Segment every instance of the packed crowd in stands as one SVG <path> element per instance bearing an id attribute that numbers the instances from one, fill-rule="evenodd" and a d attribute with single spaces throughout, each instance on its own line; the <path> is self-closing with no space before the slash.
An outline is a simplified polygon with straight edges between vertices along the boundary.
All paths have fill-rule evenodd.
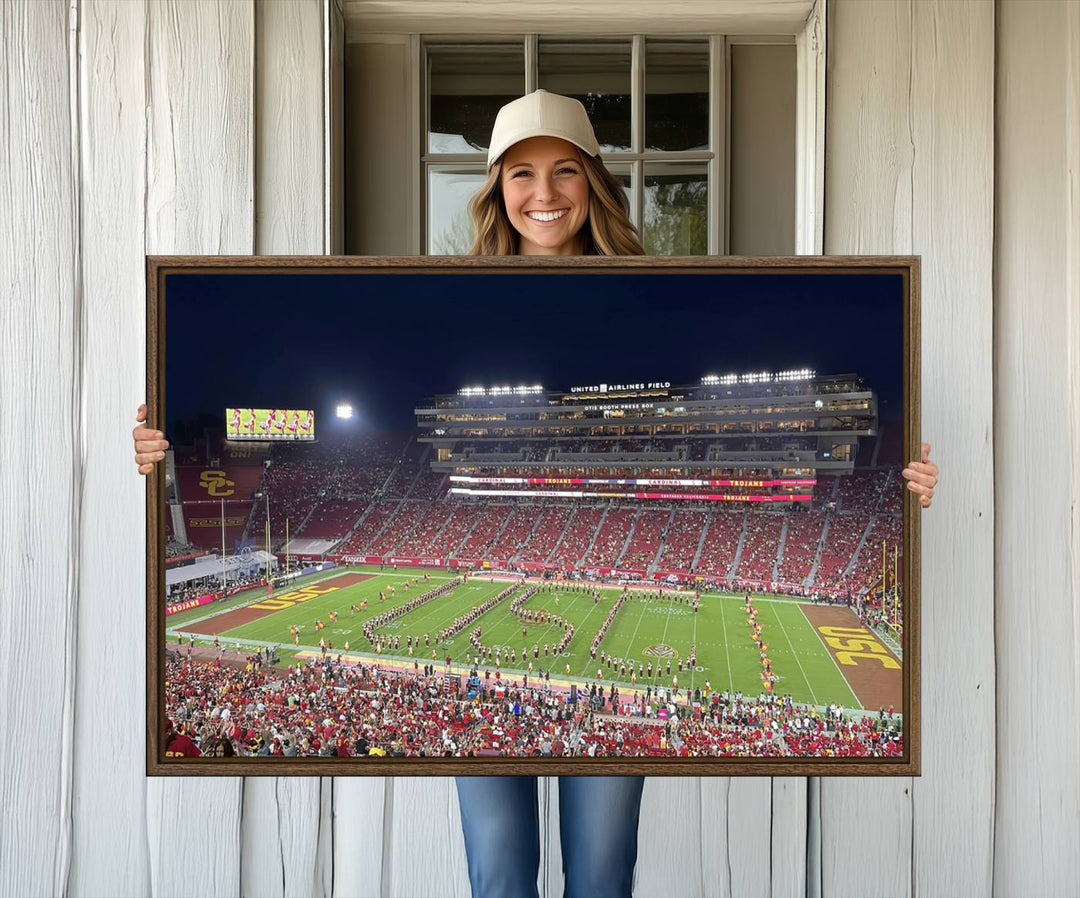
<path id="1" fill-rule="evenodd" d="M 671 521 L 662 532 L 663 536 L 663 550 L 658 567 L 663 570 L 690 570 L 697 556 L 708 516 L 705 512 L 685 511 L 680 509 L 675 511 Z"/>
<path id="2" fill-rule="evenodd" d="M 623 569 L 634 570 L 647 570 L 654 561 L 658 552 L 668 537 L 667 526 L 671 518 L 671 513 L 667 511 L 646 510 L 641 513 L 633 530 L 633 534 L 622 557 L 617 560 L 616 566 Z"/>
<path id="3" fill-rule="evenodd" d="M 823 513 L 798 509 L 787 516 L 787 531 L 783 549 L 783 558 L 777 567 L 778 579 L 800 583 L 810 573 L 816 557 L 822 532 L 826 518 Z"/>
<path id="4" fill-rule="evenodd" d="M 380 502 L 372 505 L 361 519 L 352 534 L 341 544 L 337 547 L 336 552 L 343 554 L 358 554 L 363 552 L 366 548 L 385 526 L 391 517 L 397 511 L 400 501 Z"/>
<path id="5" fill-rule="evenodd" d="M 401 457 L 409 438 L 402 434 L 372 434 L 363 436 L 354 436 L 347 440 L 336 440 L 331 445 L 335 466 L 324 488 L 327 497 L 341 499 L 370 500 L 384 485 L 394 469 L 396 460 Z"/>
<path id="6" fill-rule="evenodd" d="M 395 554 L 399 545 L 414 530 L 427 509 L 426 505 L 416 502 L 402 501 L 398 506 L 396 513 L 388 520 L 382 532 L 378 534 L 367 547 L 367 551 L 372 554 L 382 555 Z"/>
<path id="7" fill-rule="evenodd" d="M 826 474 L 818 474 L 812 505 L 815 510 L 824 510 L 828 508 L 835 508 L 838 497 L 837 493 L 839 476 Z"/>
<path id="8" fill-rule="evenodd" d="M 561 541 L 557 545 L 549 559 L 558 566 L 566 568 L 575 566 L 578 561 L 583 558 L 595 532 L 604 515 L 604 510 L 592 507 L 580 507 L 570 522 Z"/>
<path id="9" fill-rule="evenodd" d="M 761 514 L 748 514 L 743 544 L 737 570 L 738 575 L 749 579 L 766 580 L 774 580 L 773 567 L 777 557 L 777 550 L 784 522 L 784 515 L 772 513 Z"/>
<path id="10" fill-rule="evenodd" d="M 873 580 L 880 580 L 882 565 L 882 543 L 887 545 L 886 555 L 891 556 L 893 548 L 901 546 L 902 540 L 902 518 L 898 515 L 877 514 L 850 574 L 843 580 L 846 584 L 858 588 Z M 891 566 L 892 558 L 887 556 L 886 563 Z"/>
<path id="11" fill-rule="evenodd" d="M 488 554 L 504 524 L 508 522 L 512 510 L 510 506 L 501 504 L 491 505 L 484 503 L 470 510 L 475 522 L 461 546 L 460 554 L 467 558 L 484 558 L 497 557 Z"/>
<path id="12" fill-rule="evenodd" d="M 543 562 L 547 561 L 575 512 L 575 509 L 567 505 L 556 505 L 543 508 L 540 518 L 531 537 L 520 551 L 521 561 Z"/>
<path id="13" fill-rule="evenodd" d="M 904 488 L 900 465 L 889 469 L 888 475 L 889 479 L 882 489 L 882 496 L 878 508 L 879 513 L 897 516 L 902 515 L 902 503 L 907 492 Z"/>
<path id="14" fill-rule="evenodd" d="M 631 532 L 635 527 L 638 509 L 628 508 L 610 509 L 593 538 L 592 545 L 580 560 L 583 566 L 588 567 L 616 564 L 621 556 Z"/>
<path id="15" fill-rule="evenodd" d="M 840 509 L 857 511 L 870 512 L 876 510 L 882 494 L 882 489 L 888 481 L 887 477 L 883 478 L 878 471 L 861 469 L 857 469 L 850 475 L 839 479 L 839 486 L 838 493 Z"/>
<path id="16" fill-rule="evenodd" d="M 437 503 L 422 510 L 422 515 L 416 522 L 408 536 L 403 536 L 393 551 L 397 554 L 408 556 L 417 555 L 429 555 L 428 548 L 438 533 L 446 527 L 455 511 L 453 507 L 443 503 Z"/>
<path id="17" fill-rule="evenodd" d="M 305 538 L 340 538 L 350 531 L 367 507 L 367 502 L 363 500 L 338 500 L 322 501 L 314 508 L 298 534 Z"/>
<path id="18" fill-rule="evenodd" d="M 407 672 L 382 671 L 372 666 L 349 666 L 329 657 L 291 666 L 285 671 L 269 668 L 261 654 L 251 655 L 236 667 L 169 649 L 166 659 L 167 756 L 325 757 L 416 756 L 433 757 L 548 756 L 695 757 L 893 757 L 903 752 L 901 719 L 888 708 L 874 714 L 847 714 L 834 705 L 820 714 L 780 696 L 752 696 L 704 691 L 695 703 L 649 690 L 627 695 L 594 683 L 579 692 L 580 702 L 571 704 L 567 693 L 540 682 L 528 687 L 501 681 L 499 673 L 474 671 L 470 678 L 438 676 L 432 664 Z"/>
<path id="19" fill-rule="evenodd" d="M 870 522 L 870 516 L 866 514 L 842 512 L 834 512 L 829 517 L 829 528 L 821 549 L 821 555 L 814 581 L 824 586 L 837 586 L 843 583 L 843 574 L 857 548 Z"/>
<path id="20" fill-rule="evenodd" d="M 410 442 L 405 452 L 395 463 L 392 473 L 383 486 L 380 494 L 386 499 L 402 498 L 406 497 L 415 483 L 424 475 L 432 472 L 422 463 L 431 449 L 428 445 L 417 442 Z"/>
<path id="21" fill-rule="evenodd" d="M 480 509 L 474 506 L 462 504 L 453 509 L 453 513 L 443 528 L 430 543 L 423 547 L 432 555 L 436 557 L 446 557 L 457 553 L 459 548 L 470 533 L 480 517 Z"/>
<path id="22" fill-rule="evenodd" d="M 704 576 L 726 577 L 735 560 L 746 517 L 743 513 L 734 513 L 717 511 L 708 522 L 706 533 L 701 546 L 701 553 L 695 571 Z"/>
<path id="23" fill-rule="evenodd" d="M 412 483 L 407 494 L 409 500 L 431 502 L 445 498 L 449 486 L 448 475 L 444 472 L 438 472 L 425 468 Z"/>
<path id="24" fill-rule="evenodd" d="M 481 498 L 447 497 L 447 474 L 430 471 L 431 447 L 403 433 L 344 438 L 322 437 L 318 444 L 272 446 L 259 490 L 269 496 L 273 538 L 281 546 L 287 516 L 293 538 L 342 539 L 331 554 L 496 560 L 501 564 L 544 563 L 563 570 L 609 567 L 647 572 L 688 571 L 710 578 L 733 578 L 753 582 L 804 582 L 836 590 L 864 587 L 875 570 L 874 548 L 899 542 L 903 491 L 898 466 L 858 467 L 849 475 L 820 474 L 812 504 L 755 506 L 730 502 L 690 501 L 636 505 L 616 500 L 576 500 L 499 497 L 497 504 Z M 673 452 L 681 458 L 723 458 L 725 453 L 776 449 L 776 439 L 714 435 L 705 439 L 675 434 L 643 437 L 519 440 L 471 445 L 476 453 L 507 457 L 652 452 Z M 677 477 L 677 468 L 614 466 L 551 469 L 556 476 Z M 719 467 L 707 472 L 713 479 L 774 477 L 776 472 Z M 858 458 L 869 460 L 876 446 L 873 439 L 861 440 Z M 253 506 L 250 519 L 258 524 L 266 515 L 265 498 Z M 799 436 L 781 440 L 781 448 L 792 452 L 804 448 Z M 170 540 L 166 556 L 182 555 L 191 548 Z M 723 491 L 736 495 L 760 488 L 727 486 Z M 502 474 L 520 476 L 527 472 L 508 464 Z M 486 473 L 499 474 L 498 464 Z"/>
<path id="25" fill-rule="evenodd" d="M 275 458 L 272 452 L 270 466 L 265 470 L 261 484 L 261 498 L 257 499 L 253 513 L 253 521 L 265 521 L 269 513 L 271 539 L 276 541 L 285 539 L 287 524 L 292 537 L 297 536 L 304 521 L 319 499 L 319 494 L 333 468 L 332 462 L 328 459 L 299 459 L 292 457 Z"/>

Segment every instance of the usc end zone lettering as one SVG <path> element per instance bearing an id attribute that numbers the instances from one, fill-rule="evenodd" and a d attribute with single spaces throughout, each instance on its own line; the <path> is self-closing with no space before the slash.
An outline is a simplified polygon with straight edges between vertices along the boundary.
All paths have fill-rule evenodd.
<path id="1" fill-rule="evenodd" d="M 856 666 L 860 663 L 856 659 L 868 659 L 878 662 L 886 669 L 901 669 L 900 663 L 893 657 L 887 651 L 866 628 L 857 627 L 819 626 L 817 628 L 827 645 L 834 649 L 834 654 L 840 664 Z"/>
<path id="2" fill-rule="evenodd" d="M 270 610 L 282 610 L 298 604 L 338 590 L 339 586 L 308 586 L 291 592 L 286 596 L 275 598 L 270 598 L 248 607 L 257 609 Z"/>

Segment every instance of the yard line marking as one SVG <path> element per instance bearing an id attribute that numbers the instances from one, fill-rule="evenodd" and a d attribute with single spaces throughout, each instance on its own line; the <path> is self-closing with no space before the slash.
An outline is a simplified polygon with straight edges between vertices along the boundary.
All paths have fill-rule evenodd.
<path id="1" fill-rule="evenodd" d="M 693 616 L 692 646 L 696 649 L 696 628 L 698 616 L 696 611 Z M 693 689 L 694 685 L 694 678 L 696 675 L 696 662 L 691 669 L 691 674 L 690 689 Z"/>
<path id="2" fill-rule="evenodd" d="M 799 658 L 798 653 L 791 641 L 784 624 L 775 608 L 773 608 L 774 615 L 784 633 L 786 639 L 802 674 L 809 691 L 814 704 L 819 704 L 816 696 Z"/>
<path id="3" fill-rule="evenodd" d="M 671 617 L 670 610 L 665 616 L 665 625 L 661 639 L 662 644 L 666 644 L 666 634 Z M 656 680 L 660 675 L 661 665 L 662 661 L 658 657 L 656 672 L 652 681 L 655 686 Z M 645 616 L 643 612 L 642 617 Z"/>
<path id="4" fill-rule="evenodd" d="M 642 609 L 639 614 L 639 618 L 633 634 L 626 650 L 626 654 L 627 658 L 630 658 L 632 654 L 632 648 L 641 622 L 644 618 L 646 610 Z"/>
<path id="5" fill-rule="evenodd" d="M 736 692 L 730 658 L 730 649 L 727 635 L 726 618 L 724 611 L 724 607 L 720 608 L 723 627 L 725 653 L 729 674 L 729 682 L 728 680 L 729 691 Z"/>

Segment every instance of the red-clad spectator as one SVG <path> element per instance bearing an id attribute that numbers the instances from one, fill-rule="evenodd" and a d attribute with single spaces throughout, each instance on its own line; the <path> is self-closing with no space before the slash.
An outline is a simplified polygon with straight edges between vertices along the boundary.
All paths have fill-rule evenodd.
<path id="1" fill-rule="evenodd" d="M 167 718 L 165 724 L 164 757 L 200 757 L 202 753 L 193 740 L 186 735 L 175 731 L 172 720 Z"/>

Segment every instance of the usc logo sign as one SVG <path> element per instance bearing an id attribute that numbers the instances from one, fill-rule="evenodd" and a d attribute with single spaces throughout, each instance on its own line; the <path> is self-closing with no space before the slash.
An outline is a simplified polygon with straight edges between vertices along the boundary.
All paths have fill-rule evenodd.
<path id="1" fill-rule="evenodd" d="M 227 479 L 224 471 L 218 470 L 209 470 L 201 472 L 199 486 L 207 491 L 208 495 L 215 498 L 232 496 L 236 492 L 232 489 L 234 482 Z"/>
<path id="2" fill-rule="evenodd" d="M 860 663 L 854 659 L 865 659 L 878 662 L 885 669 L 901 669 L 901 664 L 887 652 L 886 648 L 872 636 L 868 629 L 860 627 L 818 626 L 818 630 L 840 664 L 852 666 L 856 666 Z"/>
<path id="3" fill-rule="evenodd" d="M 337 591 L 341 587 L 335 586 L 321 586 L 311 585 L 293 591 L 282 596 L 269 598 L 250 607 L 263 610 L 282 610 L 303 602 Z"/>

